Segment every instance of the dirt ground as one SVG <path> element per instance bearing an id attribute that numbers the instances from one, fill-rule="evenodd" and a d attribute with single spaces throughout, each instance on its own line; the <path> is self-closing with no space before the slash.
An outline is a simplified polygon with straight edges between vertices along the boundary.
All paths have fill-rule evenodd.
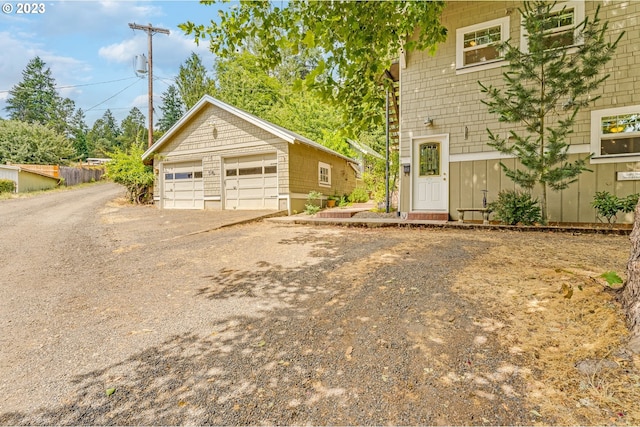
<path id="1" fill-rule="evenodd" d="M 25 201 L 0 201 L 2 256 L 13 261 L 0 265 L 0 349 L 0 424 L 111 425 L 137 424 L 278 425 L 546 425 L 551 424 L 640 425 L 640 357 L 625 351 L 626 332 L 621 311 L 599 275 L 610 270 L 623 276 L 630 245 L 626 236 L 444 229 L 368 229 L 290 225 L 261 221 L 216 230 L 216 212 L 163 211 L 124 204 L 117 186 L 106 184 Z"/>

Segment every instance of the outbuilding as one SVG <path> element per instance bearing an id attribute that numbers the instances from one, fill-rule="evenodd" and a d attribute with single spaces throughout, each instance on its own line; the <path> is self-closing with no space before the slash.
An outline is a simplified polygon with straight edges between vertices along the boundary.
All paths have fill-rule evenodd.
<path id="1" fill-rule="evenodd" d="M 16 192 L 21 193 L 25 192 L 51 189 L 57 187 L 60 182 L 59 177 L 55 176 L 54 169 L 57 171 L 57 166 L 41 165 L 0 165 L 0 179 L 6 179 L 14 181 Z"/>
<path id="2" fill-rule="evenodd" d="M 186 114 L 143 154 L 143 161 L 153 163 L 155 177 L 154 184 L 154 203 L 165 209 L 220 209 L 286 210 L 290 214 L 302 211 L 310 191 L 317 191 L 327 196 L 341 196 L 349 193 L 355 188 L 358 166 L 356 161 L 293 132 L 262 119 L 205 94 Z"/>

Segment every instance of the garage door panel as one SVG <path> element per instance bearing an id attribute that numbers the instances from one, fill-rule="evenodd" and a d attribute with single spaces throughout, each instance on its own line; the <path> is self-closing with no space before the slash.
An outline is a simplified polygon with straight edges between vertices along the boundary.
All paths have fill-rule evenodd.
<path id="1" fill-rule="evenodd" d="M 195 161 L 176 164 L 172 164 L 164 165 L 163 184 L 163 205 L 165 208 L 182 209 L 204 209 L 204 187 L 201 161 Z"/>
<path id="2" fill-rule="evenodd" d="M 258 155 L 225 159 L 225 197 L 225 209 L 278 209 L 278 194 L 277 163 L 276 154 L 272 154 Z"/>

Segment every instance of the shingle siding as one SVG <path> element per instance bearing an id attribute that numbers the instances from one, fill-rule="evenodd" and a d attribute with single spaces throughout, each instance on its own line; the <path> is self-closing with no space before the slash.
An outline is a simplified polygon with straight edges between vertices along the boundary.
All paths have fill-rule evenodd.
<path id="1" fill-rule="evenodd" d="M 442 22 L 448 30 L 448 39 L 440 45 L 433 57 L 426 52 L 412 52 L 407 55 L 407 68 L 401 71 L 401 125 L 400 156 L 406 158 L 410 156 L 412 138 L 429 135 L 449 134 L 450 156 L 487 154 L 495 152 L 488 144 L 487 127 L 495 133 L 506 134 L 510 129 L 519 130 L 511 125 L 498 122 L 497 116 L 489 113 L 487 107 L 480 102 L 484 97 L 477 82 L 503 88 L 502 73 L 507 70 L 504 66 L 476 71 L 456 72 L 456 29 L 509 16 L 511 41 L 520 43 L 520 14 L 518 9 L 522 3 L 518 1 L 457 1 L 448 2 L 442 16 Z M 590 111 L 595 110 L 640 104 L 640 1 L 585 1 L 586 17 L 592 18 L 599 4 L 601 8 L 600 17 L 609 21 L 608 39 L 615 40 L 621 31 L 625 31 L 612 62 L 608 63 L 603 73 L 611 75 L 604 85 L 592 95 L 601 97 L 579 113 L 573 134 L 569 135 L 568 142 L 573 145 L 589 144 L 591 139 Z M 551 219 L 569 222 L 593 222 L 596 214 L 590 204 L 595 191 L 606 190 L 618 195 L 626 195 L 640 189 L 635 181 L 615 182 L 615 172 L 627 170 L 635 165 L 631 163 L 592 164 L 593 173 L 584 172 L 577 183 L 562 193 L 550 195 Z M 452 162 L 450 166 L 449 211 L 452 217 L 457 216 L 455 208 L 477 206 L 481 201 L 483 189 L 489 188 L 491 201 L 501 189 L 515 187 L 509 179 L 498 173 L 491 180 L 489 172 L 500 166 L 497 154 L 494 160 L 473 160 Z M 410 179 L 401 173 L 401 211 L 409 211 Z M 424 127 L 424 119 L 428 116 L 434 119 L 434 126 L 429 128 Z"/>

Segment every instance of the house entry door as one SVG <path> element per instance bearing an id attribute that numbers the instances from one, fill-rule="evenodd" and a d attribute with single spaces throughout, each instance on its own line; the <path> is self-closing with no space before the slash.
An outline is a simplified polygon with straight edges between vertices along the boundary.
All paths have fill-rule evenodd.
<path id="1" fill-rule="evenodd" d="M 448 204 L 449 188 L 448 184 L 449 164 L 449 146 L 448 135 L 431 136 L 412 140 L 412 211 L 435 211 L 448 212 Z"/>

